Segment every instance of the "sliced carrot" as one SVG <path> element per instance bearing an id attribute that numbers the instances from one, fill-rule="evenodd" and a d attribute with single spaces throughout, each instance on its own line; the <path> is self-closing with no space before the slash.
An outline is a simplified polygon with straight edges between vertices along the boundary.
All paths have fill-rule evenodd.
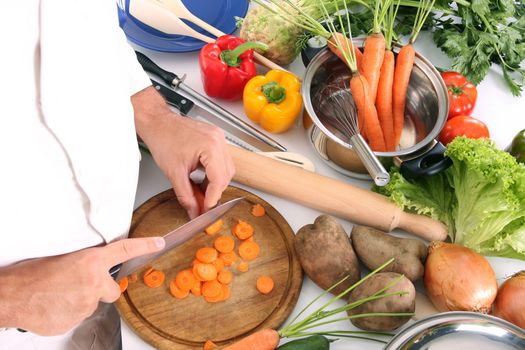
<path id="1" fill-rule="evenodd" d="M 129 282 L 128 277 L 121 278 L 118 282 L 120 290 L 121 293 L 125 292 L 126 288 L 127 289 Z"/>
<path id="2" fill-rule="evenodd" d="M 190 181 L 192 188 L 195 199 L 196 198 L 199 208 L 199 215 L 203 214 L 204 212 L 204 202 L 205 198 L 204 194 L 199 186 L 200 185 L 198 185 L 192 181 Z"/>
<path id="3" fill-rule="evenodd" d="M 201 296 L 202 294 L 201 290 L 202 284 L 202 282 L 198 281 L 196 281 L 190 291 L 193 295 L 197 296 Z"/>
<path id="4" fill-rule="evenodd" d="M 253 235 L 254 231 L 253 226 L 248 223 L 248 222 L 241 220 L 239 220 L 237 224 L 232 227 L 232 233 L 240 239 L 243 240 L 248 238 Z"/>
<path id="5" fill-rule="evenodd" d="M 230 297 L 230 290 L 228 286 L 226 285 L 221 285 L 221 291 L 217 296 L 213 297 L 204 297 L 206 301 L 212 303 L 224 301 Z"/>
<path id="6" fill-rule="evenodd" d="M 208 235 L 213 235 L 220 231 L 224 223 L 225 222 L 221 219 L 218 220 L 206 228 L 205 231 Z"/>
<path id="7" fill-rule="evenodd" d="M 211 280 L 213 281 L 207 281 L 202 284 L 201 291 L 203 296 L 208 297 L 214 297 L 218 296 L 221 292 L 222 291 L 220 282 L 216 280 Z"/>
<path id="8" fill-rule="evenodd" d="M 227 270 L 220 271 L 217 277 L 218 281 L 223 284 L 228 284 L 232 281 L 233 277 L 233 275 L 231 271 Z"/>
<path id="9" fill-rule="evenodd" d="M 278 332 L 274 330 L 269 328 L 265 328 L 249 335 L 234 343 L 223 348 L 223 350 L 264 350 L 275 349 L 279 345 L 280 337 Z"/>
<path id="10" fill-rule="evenodd" d="M 181 270 L 176 276 L 175 280 L 178 288 L 183 291 L 189 291 L 197 281 L 193 274 L 194 273 L 190 270 Z"/>
<path id="11" fill-rule="evenodd" d="M 191 266 L 193 267 L 195 264 L 202 263 L 201 261 L 196 258 L 192 261 Z"/>
<path id="12" fill-rule="evenodd" d="M 245 272 L 249 270 L 249 266 L 247 262 L 246 262 L 243 261 L 238 264 L 237 269 L 240 272 Z"/>
<path id="13" fill-rule="evenodd" d="M 218 253 L 216 249 L 211 247 L 205 247 L 198 249 L 196 253 L 196 258 L 200 261 L 204 263 L 211 263 L 217 259 L 218 255 Z"/>
<path id="14" fill-rule="evenodd" d="M 163 283 L 165 279 L 165 274 L 161 271 L 152 269 L 147 271 L 149 272 L 143 276 L 143 280 L 146 285 L 151 288 L 155 288 L 160 287 Z"/>
<path id="15" fill-rule="evenodd" d="M 242 241 L 247 241 L 254 242 L 255 240 L 253 235 L 244 240 Z"/>
<path id="16" fill-rule="evenodd" d="M 130 283 L 133 283 L 137 281 L 138 279 L 138 273 L 134 272 L 135 273 L 130 274 L 128 278 Z"/>
<path id="17" fill-rule="evenodd" d="M 208 340 L 204 343 L 203 348 L 203 350 L 211 350 L 217 348 L 217 345 L 213 342 L 209 340 Z"/>
<path id="18" fill-rule="evenodd" d="M 194 276 L 196 280 L 201 282 L 205 281 L 199 274 L 198 269 L 197 271 L 197 266 L 201 264 L 200 262 L 193 265 L 192 270 Z"/>
<path id="19" fill-rule="evenodd" d="M 234 251 L 233 251 L 229 253 L 221 253 L 219 256 L 221 260 L 223 260 L 225 266 L 232 266 L 238 259 L 238 258 Z"/>
<path id="20" fill-rule="evenodd" d="M 250 261 L 253 260 L 258 257 L 260 250 L 260 249 L 259 245 L 255 242 L 254 242 L 245 241 L 240 244 L 239 249 L 239 254 L 242 259 Z"/>
<path id="21" fill-rule="evenodd" d="M 260 217 L 265 215 L 265 209 L 261 204 L 257 203 L 253 205 L 251 209 L 251 214 L 256 217 Z"/>
<path id="22" fill-rule="evenodd" d="M 274 286 L 274 282 L 272 278 L 266 275 L 262 275 L 257 278 L 256 283 L 256 287 L 259 292 L 263 294 L 268 294 L 273 290 Z"/>
<path id="23" fill-rule="evenodd" d="M 179 288 L 175 280 L 172 280 L 170 283 L 169 287 L 170 293 L 172 296 L 178 299 L 182 299 L 188 296 L 189 292 L 188 290 L 184 291 Z"/>
<path id="24" fill-rule="evenodd" d="M 218 273 L 224 269 L 224 261 L 221 259 L 219 258 L 212 262 L 212 263 L 215 267 Z"/>
<path id="25" fill-rule="evenodd" d="M 214 242 L 214 246 L 216 250 L 222 253 L 228 253 L 234 250 L 235 245 L 235 241 L 230 237 L 228 236 L 220 235 Z"/>
<path id="26" fill-rule="evenodd" d="M 193 271 L 193 273 L 197 275 L 203 281 L 209 281 L 213 280 L 217 278 L 217 270 L 214 265 L 205 263 L 195 264 Z"/>

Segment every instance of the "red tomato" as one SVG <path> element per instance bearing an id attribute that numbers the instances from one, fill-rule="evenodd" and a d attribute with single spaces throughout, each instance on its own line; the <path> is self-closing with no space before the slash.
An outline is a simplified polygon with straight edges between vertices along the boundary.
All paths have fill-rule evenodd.
<path id="1" fill-rule="evenodd" d="M 198 203 L 199 207 L 199 215 L 203 214 L 204 210 L 204 201 L 205 197 L 201 189 L 197 184 L 190 180 L 191 186 L 192 184 L 193 193 Z"/>
<path id="2" fill-rule="evenodd" d="M 449 119 L 457 116 L 463 115 L 463 116 L 471 114 L 475 106 L 477 98 L 477 91 L 476 86 L 471 83 L 461 74 L 454 72 L 442 72 L 441 75 L 448 89 L 449 101 L 449 112 L 448 117 Z"/>
<path id="3" fill-rule="evenodd" d="M 440 141 L 445 145 L 452 141 L 455 137 L 460 136 L 464 136 L 470 138 L 488 138 L 490 137 L 488 128 L 484 123 L 479 120 L 469 116 L 458 116 L 448 120 L 445 125 L 439 136 Z"/>

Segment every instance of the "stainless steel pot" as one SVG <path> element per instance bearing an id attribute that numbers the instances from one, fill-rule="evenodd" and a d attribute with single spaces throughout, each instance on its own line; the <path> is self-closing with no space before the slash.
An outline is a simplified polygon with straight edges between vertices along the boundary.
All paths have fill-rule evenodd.
<path id="1" fill-rule="evenodd" d="M 439 73 L 427 59 L 416 53 L 415 62 L 408 89 L 406 111 L 404 125 L 399 148 L 394 152 L 374 152 L 387 169 L 392 163 L 400 166 L 402 174 L 408 177 L 413 177 L 435 174 L 445 169 L 452 163 L 443 154 L 446 148 L 436 140 L 446 121 L 449 107 L 448 100 L 447 88 Z M 348 137 L 328 123 L 323 116 L 322 105 L 311 102 L 319 100 L 316 94 L 327 84 L 340 84 L 349 82 L 351 73 L 347 66 L 328 49 L 324 48 L 317 53 L 307 65 L 302 85 L 302 92 L 305 109 L 304 125 L 307 131 L 308 139 L 322 159 L 335 169 L 347 175 L 360 178 L 369 178 L 368 173 L 353 150 Z M 362 40 L 354 40 L 355 45 L 362 46 Z M 394 46 L 395 55 L 399 50 L 400 46 Z"/>

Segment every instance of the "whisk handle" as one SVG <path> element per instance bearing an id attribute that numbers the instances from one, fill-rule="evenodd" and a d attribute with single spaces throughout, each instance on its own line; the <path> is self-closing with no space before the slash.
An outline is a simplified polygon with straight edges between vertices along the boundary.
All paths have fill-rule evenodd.
<path id="1" fill-rule="evenodd" d="M 358 155 L 374 182 L 378 186 L 385 186 L 390 180 L 390 176 L 382 164 L 375 155 L 361 135 L 358 133 L 350 138 L 353 148 Z"/>

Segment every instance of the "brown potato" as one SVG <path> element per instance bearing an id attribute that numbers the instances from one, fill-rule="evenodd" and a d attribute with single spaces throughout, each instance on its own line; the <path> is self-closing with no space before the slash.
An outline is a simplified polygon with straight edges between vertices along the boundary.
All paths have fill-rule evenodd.
<path id="1" fill-rule="evenodd" d="M 416 239 L 394 237 L 382 231 L 369 227 L 354 225 L 351 234 L 351 241 L 356 254 L 361 262 L 367 267 L 372 270 L 376 269 L 390 259 L 394 257 L 394 262 L 385 267 L 381 272 L 396 272 L 404 275 L 413 282 L 422 277 L 424 273 L 424 264 L 427 254 L 427 249 L 424 243 Z"/>
<path id="2" fill-rule="evenodd" d="M 407 278 L 399 274 L 392 272 L 381 272 L 372 276 L 366 280 L 350 293 L 348 301 L 350 303 L 370 296 L 400 278 L 398 282 L 386 290 L 385 293 L 404 292 L 407 294 L 388 296 L 377 300 L 369 301 L 347 312 L 350 315 L 355 315 L 369 313 L 413 313 L 415 310 L 415 298 L 416 292 L 413 283 Z M 406 323 L 412 316 L 368 316 L 351 319 L 353 325 L 364 330 L 379 331 L 388 331 L 396 329 Z"/>
<path id="3" fill-rule="evenodd" d="M 294 247 L 299 257 L 300 262 L 303 269 L 310 279 L 323 289 L 327 289 L 347 276 L 349 276 L 346 280 L 331 291 L 334 295 L 338 295 L 360 279 L 360 275 L 359 264 L 347 234 L 339 222 L 333 217 L 326 215 L 322 215 L 317 217 L 313 224 L 309 224 L 301 228 L 297 233 L 294 239 Z"/>

